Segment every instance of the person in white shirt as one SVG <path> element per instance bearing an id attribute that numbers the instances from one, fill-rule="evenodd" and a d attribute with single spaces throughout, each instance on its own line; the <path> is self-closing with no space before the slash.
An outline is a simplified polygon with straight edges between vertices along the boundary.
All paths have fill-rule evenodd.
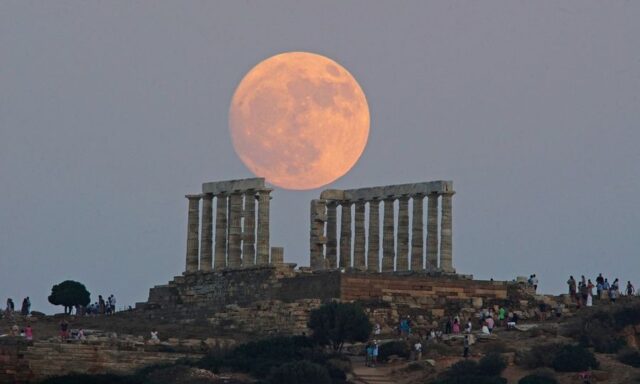
<path id="1" fill-rule="evenodd" d="M 414 345 L 415 357 L 417 361 L 420 361 L 422 358 L 422 345 L 420 341 L 418 339 Z"/>

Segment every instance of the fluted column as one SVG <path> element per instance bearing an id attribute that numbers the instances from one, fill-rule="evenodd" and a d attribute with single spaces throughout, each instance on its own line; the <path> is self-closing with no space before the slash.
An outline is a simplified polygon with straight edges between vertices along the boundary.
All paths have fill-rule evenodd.
<path id="1" fill-rule="evenodd" d="M 399 202 L 398 225 L 397 236 L 398 238 L 396 264 L 396 271 L 407 271 L 409 268 L 408 258 L 409 242 L 409 221 L 408 206 L 409 196 L 401 196 L 398 198 Z"/>
<path id="2" fill-rule="evenodd" d="M 329 201 L 327 204 L 327 233 L 326 256 L 327 269 L 332 269 L 337 268 L 337 203 L 334 201 Z"/>
<path id="3" fill-rule="evenodd" d="M 243 240 L 242 263 L 243 266 L 248 266 L 255 265 L 255 190 L 249 190 L 244 192 L 244 208 L 243 212 L 244 216 L 244 220 L 242 240 Z"/>
<path id="4" fill-rule="evenodd" d="M 202 216 L 202 228 L 200 252 L 200 270 L 205 271 L 211 271 L 213 254 L 212 249 L 213 214 L 212 203 L 213 195 L 209 194 L 205 194 L 203 197 L 203 202 L 202 207 L 203 211 Z"/>
<path id="5" fill-rule="evenodd" d="M 434 270 L 438 268 L 438 214 L 437 210 L 438 206 L 438 200 L 439 194 L 433 193 L 428 195 L 427 232 L 427 259 L 426 268 L 429 270 Z"/>
<path id="6" fill-rule="evenodd" d="M 452 262 L 452 197 L 455 192 L 446 192 L 442 194 L 441 229 L 440 258 L 440 267 L 445 272 L 455 272 Z"/>
<path id="7" fill-rule="evenodd" d="M 354 224 L 355 228 L 354 235 L 354 268 L 361 270 L 366 270 L 365 249 L 365 201 L 362 200 L 355 203 L 355 211 Z"/>
<path id="8" fill-rule="evenodd" d="M 320 270 L 325 269 L 325 262 L 323 254 L 324 245 L 326 242 L 326 238 L 324 235 L 324 230 L 326 219 L 326 201 L 324 200 L 315 199 L 311 201 L 310 208 L 310 266 L 312 270 Z"/>
<path id="9" fill-rule="evenodd" d="M 227 265 L 226 257 L 227 247 L 227 226 L 228 220 L 227 215 L 228 211 L 227 196 L 224 194 L 220 194 L 216 196 L 216 218 L 215 241 L 215 252 L 214 269 L 218 270 L 226 267 Z"/>
<path id="10" fill-rule="evenodd" d="M 270 236 L 269 220 L 270 202 L 270 189 L 267 189 L 258 191 L 258 216 L 257 239 L 257 264 L 262 265 L 269 264 Z"/>
<path id="11" fill-rule="evenodd" d="M 229 227 L 228 242 L 229 240 L 228 249 L 228 266 L 231 268 L 238 268 L 242 265 L 241 254 L 241 240 L 242 230 L 241 226 L 242 212 L 242 194 L 235 192 L 229 195 Z"/>
<path id="12" fill-rule="evenodd" d="M 187 239 L 186 262 L 186 273 L 192 273 L 198 271 L 198 252 L 199 230 L 199 203 L 202 195 L 187 195 L 185 196 L 188 200 L 188 228 Z"/>
<path id="13" fill-rule="evenodd" d="M 384 199 L 383 235 L 383 249 L 382 272 L 390 272 L 394 271 L 395 246 L 394 229 L 394 203 L 395 197 Z"/>
<path id="14" fill-rule="evenodd" d="M 352 203 L 348 201 L 341 202 L 342 211 L 341 224 L 340 247 L 340 268 L 346 268 L 351 267 L 351 205 Z"/>
<path id="15" fill-rule="evenodd" d="M 414 195 L 413 198 L 412 232 L 411 251 L 411 271 L 417 271 L 423 269 L 423 228 L 423 195 Z"/>
<path id="16" fill-rule="evenodd" d="M 369 202 L 369 222 L 368 239 L 367 262 L 367 271 L 378 272 L 379 270 L 379 208 L 380 200 L 373 200 Z"/>

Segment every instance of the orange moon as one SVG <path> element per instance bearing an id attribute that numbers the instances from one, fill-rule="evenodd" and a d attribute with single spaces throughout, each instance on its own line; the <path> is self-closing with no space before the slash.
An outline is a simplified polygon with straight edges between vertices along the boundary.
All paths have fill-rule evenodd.
<path id="1" fill-rule="evenodd" d="M 256 175 L 279 187 L 296 190 L 315 189 L 330 183 L 347 173 L 355 164 L 364 150 L 368 139 L 370 122 L 369 111 L 365 95 L 358 83 L 348 71 L 336 62 L 324 56 L 305 52 L 289 52 L 273 56 L 261 62 L 248 72 L 237 87 L 232 99 L 229 114 L 229 126 L 235 151 L 247 167 Z"/>

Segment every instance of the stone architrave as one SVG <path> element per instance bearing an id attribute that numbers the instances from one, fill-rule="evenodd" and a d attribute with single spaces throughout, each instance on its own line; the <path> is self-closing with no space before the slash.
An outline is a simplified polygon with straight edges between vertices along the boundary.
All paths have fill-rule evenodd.
<path id="1" fill-rule="evenodd" d="M 337 268 L 337 203 L 334 201 L 327 201 L 327 233 L 326 256 L 326 263 L 328 269 L 333 269 Z"/>
<path id="2" fill-rule="evenodd" d="M 227 228 L 228 220 L 227 216 L 228 210 L 228 200 L 226 194 L 220 194 L 216 196 L 216 218 L 215 241 L 215 248 L 214 269 L 217 270 L 226 268 L 227 264 L 227 260 L 226 256 L 227 250 Z"/>
<path id="3" fill-rule="evenodd" d="M 409 196 L 403 195 L 398 198 L 399 202 L 398 219 L 397 242 L 396 271 L 407 271 L 409 268 L 408 256 L 409 246 L 409 219 L 408 206 Z"/>
<path id="4" fill-rule="evenodd" d="M 393 272 L 394 270 L 395 247 L 394 228 L 394 205 L 395 197 L 384 198 L 383 236 L 383 249 L 382 268 L 382 272 Z"/>
<path id="5" fill-rule="evenodd" d="M 365 201 L 360 200 L 355 203 L 355 210 L 354 225 L 355 229 L 354 234 L 354 268 L 361 270 L 366 270 L 365 249 Z"/>
<path id="6" fill-rule="evenodd" d="M 242 215 L 242 194 L 235 192 L 230 194 L 229 201 L 229 214 L 228 255 L 228 267 L 233 268 L 238 268 L 242 266 L 241 251 L 241 245 L 242 229 L 241 225 Z"/>
<path id="7" fill-rule="evenodd" d="M 270 240 L 269 215 L 270 207 L 270 195 L 271 189 L 263 189 L 258 191 L 258 215 L 257 238 L 257 265 L 265 265 L 269 264 Z"/>
<path id="8" fill-rule="evenodd" d="M 440 255 L 440 267 L 444 272 L 453 273 L 455 272 L 452 262 L 452 197 L 454 192 L 446 192 L 442 194 L 441 221 L 441 232 Z"/>
<path id="9" fill-rule="evenodd" d="M 413 198 L 412 232 L 411 251 L 411 270 L 414 271 L 422 270 L 424 268 L 423 249 L 423 201 L 424 195 L 414 195 Z"/>
<path id="10" fill-rule="evenodd" d="M 369 220 L 368 239 L 367 262 L 367 270 L 373 272 L 379 272 L 379 210 L 380 200 L 375 199 L 369 202 Z"/>
<path id="11" fill-rule="evenodd" d="M 207 272 L 212 270 L 212 265 L 213 253 L 212 249 L 213 223 L 213 210 L 212 203 L 213 195 L 209 194 L 204 194 L 202 208 L 203 211 L 202 216 L 202 228 L 200 252 L 200 270 Z"/>
<path id="12" fill-rule="evenodd" d="M 185 196 L 188 200 L 188 228 L 187 239 L 186 262 L 186 273 L 193 273 L 198 271 L 198 261 L 199 251 L 198 247 L 199 235 L 199 205 L 202 195 L 187 195 Z"/>
<path id="13" fill-rule="evenodd" d="M 323 254 L 324 246 L 326 242 L 326 238 L 324 235 L 324 230 L 326 219 L 326 200 L 315 199 L 311 201 L 310 208 L 310 266 L 312 270 L 320 270 L 325 269 L 325 262 Z"/>
<path id="14" fill-rule="evenodd" d="M 244 192 L 244 220 L 242 240 L 243 240 L 242 263 L 243 266 L 250 266 L 255 265 L 256 261 L 255 242 L 255 205 L 256 201 L 255 196 L 255 191 L 249 190 Z"/>
<path id="15" fill-rule="evenodd" d="M 427 243 L 426 268 L 429 270 L 436 270 L 438 267 L 438 211 L 437 213 L 439 195 L 436 193 L 428 194 L 427 232 Z"/>
<path id="16" fill-rule="evenodd" d="M 346 268 L 351 267 L 352 262 L 351 257 L 351 220 L 352 222 L 351 207 L 352 203 L 349 201 L 341 202 L 342 211 L 341 224 L 340 247 L 340 268 Z"/>

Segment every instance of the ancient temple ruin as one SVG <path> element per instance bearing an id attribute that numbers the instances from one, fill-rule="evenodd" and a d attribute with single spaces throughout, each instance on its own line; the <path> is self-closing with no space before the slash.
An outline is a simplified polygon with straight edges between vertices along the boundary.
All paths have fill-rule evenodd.
<path id="1" fill-rule="evenodd" d="M 270 248 L 269 215 L 271 189 L 266 187 L 264 178 L 244 179 L 202 183 L 202 193 L 187 195 L 188 203 L 188 224 L 185 274 L 200 271 L 207 272 L 227 268 L 236 268 L 282 262 L 283 249 L 279 247 Z M 215 200 L 215 231 L 213 221 L 214 213 L 214 198 Z"/>
<path id="2" fill-rule="evenodd" d="M 310 225 L 310 265 L 313 270 L 319 270 L 341 268 L 351 268 L 373 272 L 416 271 L 437 271 L 447 273 L 455 273 L 452 261 L 452 197 L 454 193 L 452 181 L 433 181 L 427 182 L 344 190 L 326 190 L 321 193 L 320 199 L 311 200 Z M 427 219 L 426 228 L 423 222 L 424 199 L 427 198 Z M 339 206 L 341 215 L 339 238 L 337 231 L 337 216 Z M 382 235 L 380 235 L 380 217 L 381 204 L 383 208 Z M 380 237 L 382 237 L 382 256 L 380 259 Z M 424 248 L 425 239 L 424 235 L 426 229 L 426 253 Z M 398 202 L 397 217 L 394 204 Z M 412 211 L 410 220 L 409 205 Z"/>

